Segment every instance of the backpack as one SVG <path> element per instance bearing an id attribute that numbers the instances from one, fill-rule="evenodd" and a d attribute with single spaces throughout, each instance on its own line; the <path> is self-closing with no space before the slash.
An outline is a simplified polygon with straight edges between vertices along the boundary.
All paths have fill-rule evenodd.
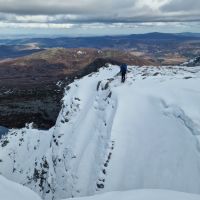
<path id="1" fill-rule="evenodd" d="M 120 67 L 121 69 L 121 73 L 126 73 L 127 69 L 127 65 L 126 64 L 122 64 Z"/>

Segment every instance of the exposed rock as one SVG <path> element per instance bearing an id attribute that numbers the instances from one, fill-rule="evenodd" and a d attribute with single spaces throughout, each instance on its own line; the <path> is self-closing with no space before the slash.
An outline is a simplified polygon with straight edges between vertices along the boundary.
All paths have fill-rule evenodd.
<path id="1" fill-rule="evenodd" d="M 189 61 L 182 64 L 182 66 L 186 66 L 191 67 L 200 66 L 200 56 L 197 56 L 199 57 L 195 57 L 194 59 L 189 60 Z"/>

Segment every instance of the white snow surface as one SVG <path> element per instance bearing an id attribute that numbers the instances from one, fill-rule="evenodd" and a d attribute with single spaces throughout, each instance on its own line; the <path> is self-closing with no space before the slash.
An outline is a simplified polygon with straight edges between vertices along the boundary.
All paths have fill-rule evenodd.
<path id="1" fill-rule="evenodd" d="M 199 200 L 200 196 L 200 195 L 197 195 L 179 192 L 172 191 L 166 190 L 160 190 L 145 189 L 141 190 L 136 190 L 121 192 L 112 192 L 99 195 L 91 196 L 87 197 L 75 198 L 71 198 L 68 200 Z"/>
<path id="2" fill-rule="evenodd" d="M 167 189 L 200 194 L 200 84 L 200 67 L 191 68 L 183 67 L 145 67 L 129 66 L 129 71 L 127 79 L 123 85 L 120 81 L 119 70 L 117 66 L 99 69 L 99 72 L 91 74 L 73 82 L 66 90 L 62 107 L 55 126 L 48 131 L 42 131 L 29 127 L 18 130 L 12 130 L 0 140 L 0 172 L 9 179 L 27 186 L 38 193 L 44 199 L 61 199 L 91 195 L 107 192 L 149 188 L 154 189 Z"/>
<path id="3" fill-rule="evenodd" d="M 41 200 L 39 196 L 29 189 L 23 186 L 16 183 L 12 182 L 1 176 L 0 177 L 0 199 L 3 200 Z"/>

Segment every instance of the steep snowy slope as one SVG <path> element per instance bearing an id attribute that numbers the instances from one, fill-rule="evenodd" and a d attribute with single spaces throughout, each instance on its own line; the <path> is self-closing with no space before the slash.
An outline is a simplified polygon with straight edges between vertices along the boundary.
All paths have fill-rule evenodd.
<path id="1" fill-rule="evenodd" d="M 11 182 L 4 178 L 5 177 L 0 176 L 0 199 L 5 200 L 42 200 L 39 197 L 39 196 L 29 189 L 16 183 Z"/>
<path id="2" fill-rule="evenodd" d="M 42 196 L 43 192 L 43 188 L 44 182 L 46 183 L 47 174 L 48 168 L 48 164 L 47 160 L 46 155 L 47 150 L 50 150 L 50 146 L 52 134 L 52 130 L 46 131 L 40 131 L 31 128 L 31 124 L 25 128 L 18 130 L 11 130 L 8 135 L 2 138 L 1 141 L 0 164 L 0 172 L 7 178 L 20 183 L 29 187 L 34 190 Z"/>
<path id="3" fill-rule="evenodd" d="M 119 71 L 117 66 L 110 66 L 76 81 L 67 87 L 62 108 L 55 127 L 47 131 L 40 131 L 29 127 L 18 130 L 11 130 L 7 136 L 1 139 L 0 154 L 0 172 L 9 179 L 26 185 L 41 195 L 45 199 L 63 199 L 69 197 L 84 196 L 106 191 L 152 188 L 169 189 L 193 193 L 200 193 L 200 103 L 200 67 L 193 68 L 179 67 L 130 67 L 126 84 L 120 84 L 120 77 L 116 76 Z"/>

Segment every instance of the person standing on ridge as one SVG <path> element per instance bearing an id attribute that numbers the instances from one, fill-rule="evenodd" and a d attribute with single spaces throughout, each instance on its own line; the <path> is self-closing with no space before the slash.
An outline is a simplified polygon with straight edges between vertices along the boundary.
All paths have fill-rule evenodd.
<path id="1" fill-rule="evenodd" d="M 124 63 L 120 65 L 121 78 L 121 82 L 124 83 L 126 78 L 127 69 L 127 65 Z"/>

